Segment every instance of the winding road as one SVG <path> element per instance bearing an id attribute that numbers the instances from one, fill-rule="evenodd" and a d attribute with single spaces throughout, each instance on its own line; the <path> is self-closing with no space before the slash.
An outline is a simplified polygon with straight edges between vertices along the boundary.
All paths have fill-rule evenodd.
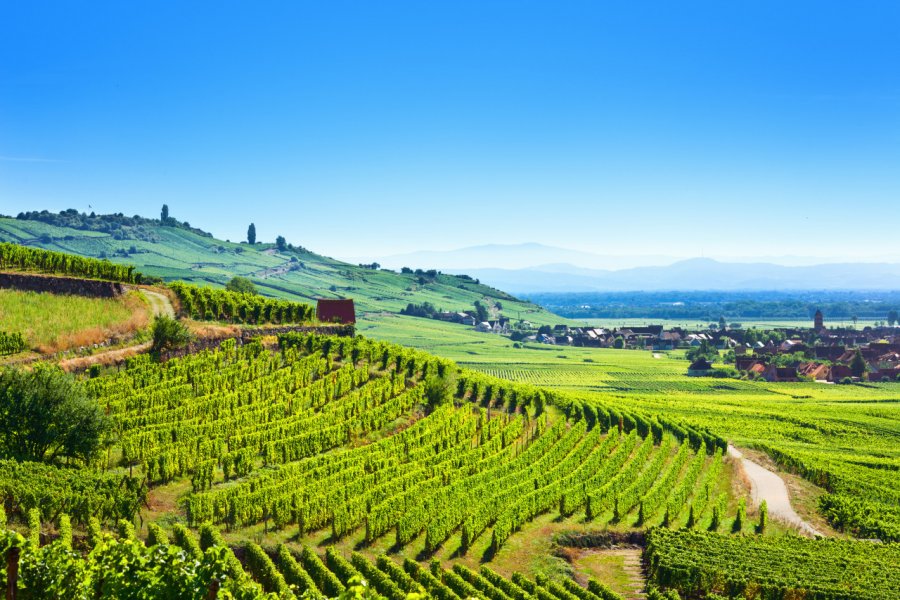
<path id="1" fill-rule="evenodd" d="M 751 484 L 751 494 L 753 501 L 757 506 L 765 499 L 770 517 L 780 520 L 798 528 L 800 532 L 810 536 L 825 536 L 822 532 L 817 530 L 796 513 L 791 504 L 786 484 L 780 476 L 747 458 L 734 446 L 728 445 L 728 455 L 739 461 L 740 466 L 746 475 Z"/>

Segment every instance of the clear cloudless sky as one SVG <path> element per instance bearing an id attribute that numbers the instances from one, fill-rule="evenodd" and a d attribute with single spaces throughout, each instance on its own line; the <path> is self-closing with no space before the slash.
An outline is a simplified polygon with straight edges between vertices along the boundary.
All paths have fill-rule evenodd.
<path id="1" fill-rule="evenodd" d="M 290 241 L 332 256 L 380 256 L 417 250 L 532 241 L 605 254 L 871 256 L 900 255 L 900 1 L 602 1 L 269 2 L 15 1 L 0 2 L 0 213 L 66 208 L 155 216 L 166 202 L 173 216 L 237 242 L 253 220 L 262 241 L 283 234 Z"/>

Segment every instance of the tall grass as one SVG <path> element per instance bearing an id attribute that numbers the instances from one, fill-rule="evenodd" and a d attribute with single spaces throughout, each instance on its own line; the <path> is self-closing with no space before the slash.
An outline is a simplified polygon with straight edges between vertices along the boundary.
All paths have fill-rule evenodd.
<path id="1" fill-rule="evenodd" d="M 101 343 L 111 338 L 128 336 L 147 326 L 150 318 L 150 312 L 146 302 L 140 295 L 133 293 L 114 299 L 89 298 L 77 296 L 18 291 L 3 289 L 0 293 L 0 322 L 3 330 L 20 332 L 24 336 L 29 347 L 43 353 L 49 353 Z"/>

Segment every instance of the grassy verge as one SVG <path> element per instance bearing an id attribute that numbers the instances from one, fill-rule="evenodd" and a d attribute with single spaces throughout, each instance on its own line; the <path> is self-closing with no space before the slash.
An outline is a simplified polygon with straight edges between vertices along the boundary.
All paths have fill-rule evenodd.
<path id="1" fill-rule="evenodd" d="M 150 324 L 150 312 L 146 302 L 141 295 L 130 293 L 115 299 L 88 298 L 77 296 L 5 290 L 0 290 L 0 317 L 4 330 L 17 331 L 23 334 L 30 348 L 41 353 L 52 353 L 106 342 L 111 339 L 131 335 Z"/>

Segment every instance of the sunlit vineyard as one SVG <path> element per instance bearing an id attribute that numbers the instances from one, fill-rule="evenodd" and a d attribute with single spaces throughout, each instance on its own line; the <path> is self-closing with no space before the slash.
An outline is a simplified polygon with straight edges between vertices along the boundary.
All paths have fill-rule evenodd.
<path id="1" fill-rule="evenodd" d="M 45 598 L 163 598 L 170 600 L 223 597 L 244 600 L 307 598 L 383 598 L 387 600 L 407 600 L 410 594 L 438 600 L 462 600 L 469 598 L 500 600 L 539 598 L 546 600 L 613 600 L 620 598 L 603 583 L 592 579 L 585 588 L 569 580 L 555 581 L 542 576 L 533 579 L 516 572 L 508 579 L 486 565 L 474 570 L 458 564 L 446 569 L 434 560 L 428 567 L 409 559 L 401 560 L 382 554 L 372 558 L 354 551 L 347 556 L 331 547 L 321 553 L 308 546 L 279 546 L 267 550 L 252 541 L 230 548 L 216 528 L 205 524 L 197 534 L 176 525 L 171 537 L 155 526 L 145 542 L 138 539 L 130 522 L 120 521 L 115 534 L 103 533 L 94 521 L 85 540 L 75 540 L 67 514 L 60 515 L 58 530 L 52 541 L 40 541 L 52 524 L 42 524 L 38 512 L 32 511 L 26 535 L 6 529 L 0 519 L 0 548 L 16 550 L 18 598 L 33 600 Z M 6 588 L 6 570 L 0 570 L 0 585 Z M 83 545 L 84 555 L 74 545 Z"/>
<path id="2" fill-rule="evenodd" d="M 900 541 L 900 419 L 900 385 L 893 383 L 830 385 L 818 383 L 774 383 L 712 378 L 689 378 L 680 352 L 656 353 L 646 351 L 559 347 L 529 344 L 517 349 L 507 338 L 474 333 L 462 342 L 432 346 L 433 353 L 458 361 L 461 365 L 514 381 L 531 381 L 576 395 L 586 404 L 598 403 L 676 417 L 698 428 L 708 429 L 738 445 L 765 451 L 784 469 L 800 475 L 826 492 L 814 508 L 838 529 L 855 536 Z M 444 339 L 444 330 L 457 326 L 392 316 L 360 328 L 369 334 L 416 346 L 422 340 Z"/>
<path id="3" fill-rule="evenodd" d="M 879 600 L 900 597 L 900 581 L 897 577 L 900 554 L 899 545 L 828 539 L 810 540 L 793 536 L 774 538 L 770 537 L 738 538 L 718 534 L 657 529 L 648 534 L 647 559 L 650 578 L 656 583 L 694 597 L 712 593 L 724 594 L 729 597 L 798 598 L 840 600 L 863 599 Z"/>
<path id="4" fill-rule="evenodd" d="M 262 524 L 267 531 L 291 527 L 305 535 L 326 529 L 334 540 L 355 536 L 368 545 L 388 540 L 398 549 L 414 542 L 432 553 L 452 537 L 462 553 L 482 538 L 495 553 L 519 528 L 541 514 L 554 511 L 567 518 L 634 526 L 684 521 L 691 510 L 699 517 L 710 503 L 722 450 L 715 440 L 656 418 L 583 409 L 571 400 L 475 374 L 458 373 L 454 364 L 417 351 L 363 339 L 288 335 L 274 352 L 255 342 L 241 347 L 228 340 L 218 349 L 159 364 L 146 357 L 132 358 L 124 372 L 88 381 L 88 389 L 115 422 L 118 442 L 105 467 L 155 487 L 180 479 L 190 480 L 192 490 L 184 500 L 186 522 L 194 527 L 210 521 L 233 530 Z M 428 389 L 428 378 L 449 381 L 448 396 L 435 405 Z M 710 472 L 708 487 L 695 485 Z"/>

